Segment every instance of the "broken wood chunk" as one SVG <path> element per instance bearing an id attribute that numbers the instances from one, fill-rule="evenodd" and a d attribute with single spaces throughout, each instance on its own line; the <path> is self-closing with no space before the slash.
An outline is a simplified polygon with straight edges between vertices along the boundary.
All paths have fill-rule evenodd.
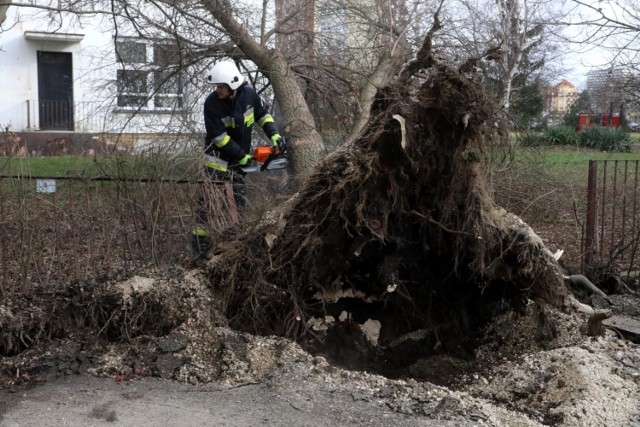
<path id="1" fill-rule="evenodd" d="M 613 312 L 610 310 L 596 310 L 589 318 L 587 325 L 587 334 L 590 336 L 603 336 L 605 333 L 605 329 L 602 323 L 604 320 L 609 318 L 613 316 Z"/>

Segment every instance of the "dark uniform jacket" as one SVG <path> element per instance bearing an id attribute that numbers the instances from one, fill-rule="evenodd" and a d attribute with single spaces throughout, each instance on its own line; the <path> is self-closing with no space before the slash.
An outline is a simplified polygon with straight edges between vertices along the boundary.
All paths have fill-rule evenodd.
<path id="1" fill-rule="evenodd" d="M 232 98 L 220 99 L 215 91 L 208 96 L 204 104 L 204 114 L 206 131 L 205 144 L 205 153 L 210 156 L 206 162 L 207 167 L 226 172 L 227 163 L 234 164 L 251 152 L 251 141 L 252 127 L 255 121 L 261 126 L 268 138 L 272 137 L 277 131 L 273 118 L 266 110 L 260 98 L 253 88 L 245 83 L 236 90 L 236 95 Z"/>

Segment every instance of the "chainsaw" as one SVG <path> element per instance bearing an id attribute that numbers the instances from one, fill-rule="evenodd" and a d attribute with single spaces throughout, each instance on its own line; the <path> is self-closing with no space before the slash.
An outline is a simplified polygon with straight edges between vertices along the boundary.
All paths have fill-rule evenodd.
<path id="1" fill-rule="evenodd" d="M 289 165 L 287 145 L 284 136 L 279 141 L 277 146 L 257 146 L 254 151 L 253 155 L 260 168 L 260 172 L 267 170 L 278 170 L 285 169 Z"/>

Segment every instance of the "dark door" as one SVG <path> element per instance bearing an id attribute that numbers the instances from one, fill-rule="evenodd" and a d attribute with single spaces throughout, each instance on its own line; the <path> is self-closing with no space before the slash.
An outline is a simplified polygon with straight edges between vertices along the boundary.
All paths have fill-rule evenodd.
<path id="1" fill-rule="evenodd" d="M 40 130 L 74 130 L 73 107 L 72 53 L 48 52 L 38 51 L 38 77 Z"/>

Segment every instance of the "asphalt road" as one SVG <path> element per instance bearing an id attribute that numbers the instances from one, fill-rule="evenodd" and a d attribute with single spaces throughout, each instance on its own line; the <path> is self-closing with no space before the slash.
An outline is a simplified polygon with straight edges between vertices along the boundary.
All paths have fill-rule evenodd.
<path id="1" fill-rule="evenodd" d="M 356 401 L 350 394 L 319 390 L 311 383 L 280 386 L 266 383 L 254 384 L 231 388 L 216 384 L 193 386 L 172 381 L 151 378 L 126 382 L 118 382 L 110 378 L 98 378 L 86 375 L 79 375 L 50 380 L 42 384 L 19 388 L 11 393 L 5 390 L 0 390 L 0 426 L 20 426 L 233 426 L 390 426 L 444 425 L 426 417 L 404 415 L 392 411 L 378 401 Z"/>

